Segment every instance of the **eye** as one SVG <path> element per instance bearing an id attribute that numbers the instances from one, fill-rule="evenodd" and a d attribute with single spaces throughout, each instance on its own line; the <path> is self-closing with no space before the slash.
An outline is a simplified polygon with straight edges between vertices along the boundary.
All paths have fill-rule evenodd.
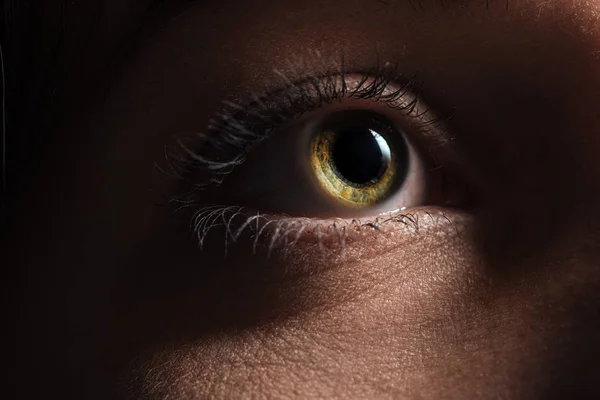
<path id="1" fill-rule="evenodd" d="M 350 218 L 376 215 L 381 213 L 424 204 L 431 191 L 433 174 L 428 173 L 420 155 L 409 142 L 407 135 L 394 120 L 385 116 L 383 112 L 393 115 L 395 111 L 382 109 L 380 114 L 366 101 L 358 101 L 349 109 L 335 110 L 349 106 L 343 102 L 304 115 L 301 119 L 290 124 L 251 150 L 244 163 L 225 179 L 218 202 L 249 207 L 265 213 L 307 217 L 330 218 L 335 217 Z"/>
<path id="2" fill-rule="evenodd" d="M 410 84 L 400 84 L 382 78 L 344 76 L 322 81 L 298 84 L 254 100 L 254 105 L 247 107 L 232 105 L 238 115 L 223 114 L 214 135 L 206 137 L 207 147 L 220 151 L 220 156 L 209 160 L 189 150 L 196 162 L 218 177 L 219 187 L 211 190 L 205 201 L 216 204 L 244 207 L 264 214 L 316 218 L 349 218 L 368 217 L 422 205 L 435 205 L 439 201 L 443 179 L 435 162 L 423 154 L 433 155 L 445 131 L 437 131 L 432 119 L 426 117 L 425 107 L 410 90 Z M 429 144 L 430 149 L 423 149 L 421 144 Z M 323 100 L 324 93 L 328 93 L 328 100 Z"/>

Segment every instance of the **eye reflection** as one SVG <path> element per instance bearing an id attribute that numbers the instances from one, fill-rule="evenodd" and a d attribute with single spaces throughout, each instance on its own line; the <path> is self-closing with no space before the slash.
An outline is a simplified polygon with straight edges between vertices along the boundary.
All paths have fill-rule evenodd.
<path id="1" fill-rule="evenodd" d="M 310 146 L 310 157 L 312 169 L 324 191 L 328 194 L 350 206 L 366 206 L 375 204 L 385 199 L 393 189 L 401 185 L 408 168 L 408 150 L 402 134 L 395 129 L 391 123 L 371 112 L 358 110 L 350 110 L 332 114 L 323 124 L 319 126 Z"/>

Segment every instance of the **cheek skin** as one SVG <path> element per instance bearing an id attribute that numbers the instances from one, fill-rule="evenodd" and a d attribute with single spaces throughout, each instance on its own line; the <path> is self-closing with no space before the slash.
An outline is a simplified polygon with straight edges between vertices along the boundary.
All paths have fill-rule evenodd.
<path id="1" fill-rule="evenodd" d="M 154 250 L 131 280 L 124 279 L 119 314 L 124 322 L 109 325 L 121 328 L 115 334 L 117 343 L 127 342 L 128 350 L 115 345 L 119 356 L 147 354 L 136 363 L 135 389 L 151 398 L 161 398 L 167 394 L 230 397 L 249 392 L 270 396 L 274 393 L 295 393 L 301 397 L 355 397 L 359 398 L 420 396 L 438 397 L 443 393 L 459 397 L 477 393 L 514 398 L 535 398 L 549 388 L 548 384 L 569 380 L 574 361 L 583 362 L 574 351 L 573 340 L 586 339 L 598 328 L 589 324 L 597 303 L 598 276 L 579 258 L 572 257 L 572 243 L 518 266 L 524 271 L 559 267 L 553 275 L 536 273 L 513 281 L 491 271 L 472 242 L 477 230 L 473 220 L 450 214 L 452 224 L 424 226 L 420 234 L 408 235 L 392 225 L 388 233 L 396 232 L 397 248 L 355 261 L 337 262 L 320 257 L 300 243 L 297 256 L 279 258 L 274 254 L 270 260 L 235 250 L 224 261 L 221 249 L 207 252 L 200 258 L 177 242 L 165 247 L 165 238 L 154 238 L 143 247 Z M 355 251 L 372 251 L 372 247 L 387 242 L 382 236 L 368 236 Z M 591 249 L 579 245 L 576 253 L 594 255 Z M 218 270 L 208 274 L 201 265 L 216 266 Z M 179 266 L 168 272 L 159 266 L 169 264 Z M 146 276 L 145 283 L 138 280 L 142 270 Z M 584 298 L 588 307 L 580 307 Z"/>
<path id="2" fill-rule="evenodd" d="M 268 261 L 236 252 L 228 261 L 218 261 L 223 253 L 203 257 L 223 271 L 196 283 L 189 293 L 167 306 L 166 310 L 177 310 L 178 317 L 169 312 L 162 314 L 149 310 L 145 313 L 134 307 L 123 318 L 142 332 L 156 332 L 156 327 L 166 327 L 163 337 L 149 359 L 142 360 L 137 382 L 142 393 L 160 398 L 166 394 L 227 397 L 250 392 L 266 396 L 275 393 L 295 393 L 300 396 L 330 397 L 335 396 L 373 397 L 386 394 L 405 395 L 422 390 L 423 383 L 434 378 L 442 385 L 449 363 L 461 361 L 459 340 L 466 326 L 456 323 L 456 318 L 463 321 L 475 313 L 484 314 L 489 311 L 481 306 L 488 286 L 481 267 L 473 258 L 474 251 L 464 244 L 470 235 L 469 222 L 459 216 L 455 217 L 455 224 L 423 225 L 421 234 L 406 234 L 401 227 L 389 227 L 387 233 L 403 243 L 394 249 L 352 262 L 332 262 L 327 255 L 337 250 L 327 250 L 324 259 L 313 253 L 302 242 L 296 250 L 300 256 L 274 257 Z M 371 232 L 361 243 L 347 245 L 349 252 L 373 251 L 370 247 L 385 242 L 380 233 Z M 195 339 L 189 345 L 179 346 L 180 335 L 187 330 Z M 133 296 L 142 309 L 149 305 L 142 298 L 153 290 Z M 154 368 L 166 362 L 169 368 Z M 348 381 L 349 375 L 362 379 Z M 222 381 L 228 375 L 226 384 L 213 383 Z M 191 264 L 187 274 L 196 270 Z M 150 317 L 145 320 L 139 317 L 145 314 Z M 174 249 L 164 249 L 169 255 Z"/>
<path id="3" fill-rule="evenodd" d="M 580 300 L 596 298 L 589 295 L 597 286 L 597 277 L 577 260 L 566 260 L 562 248 L 533 263 L 569 269 L 569 276 L 594 278 L 584 285 L 568 278 L 562 282 L 547 276 L 533 276 L 515 283 L 492 277 L 472 243 L 473 221 L 454 218 L 455 225 L 430 229 L 385 254 L 358 262 L 319 264 L 315 256 L 294 261 L 266 261 L 237 254 L 225 262 L 220 252 L 201 258 L 225 272 L 194 277 L 198 265 L 192 263 L 187 270 L 180 268 L 175 273 L 180 280 L 193 281 L 186 294 L 166 301 L 164 295 L 149 302 L 148 297 L 157 296 L 156 287 L 131 293 L 132 284 L 125 284 L 133 308 L 122 308 L 127 325 L 118 325 L 137 338 L 135 354 L 151 354 L 137 362 L 135 379 L 136 389 L 153 399 L 168 395 L 228 398 L 248 392 L 267 397 L 277 393 L 322 398 L 438 397 L 452 393 L 452 397 L 469 397 L 474 393 L 511 398 L 533 398 L 546 391 L 550 382 L 560 381 L 574 367 L 571 341 L 579 339 L 577 332 L 590 332 L 589 318 L 594 315 L 593 305 L 581 308 Z M 172 252 L 184 253 L 175 247 L 150 255 L 153 260 L 173 261 Z M 163 272 L 159 291 L 169 280 Z M 177 265 L 186 265 L 185 254 Z M 559 348 L 569 349 L 567 353 L 556 352 Z M 572 294 L 573 286 L 578 288 L 577 296 Z M 160 248 L 160 239 L 151 248 Z"/>

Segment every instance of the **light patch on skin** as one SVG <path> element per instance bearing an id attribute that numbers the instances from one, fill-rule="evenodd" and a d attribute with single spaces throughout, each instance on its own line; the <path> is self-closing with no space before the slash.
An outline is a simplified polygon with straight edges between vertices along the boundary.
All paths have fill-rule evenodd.
<path id="1" fill-rule="evenodd" d="M 142 393 L 142 398 L 176 398 L 233 397 L 250 393 L 259 398 L 279 397 L 312 398 L 469 398 L 474 393 L 487 398 L 533 398 L 548 390 L 546 378 L 560 379 L 563 372 L 547 349 L 548 344 L 564 345 L 573 340 L 572 326 L 555 329 L 573 309 L 582 310 L 578 301 L 590 295 L 570 296 L 573 280 L 557 285 L 540 276 L 520 283 L 493 282 L 482 263 L 478 272 L 472 266 L 478 250 L 464 247 L 465 237 L 451 235 L 439 240 L 423 235 L 412 249 L 400 249 L 388 255 L 389 259 L 342 266 L 344 273 L 330 271 L 317 274 L 311 282 L 304 281 L 280 288 L 285 292 L 322 299 L 321 305 L 313 308 L 300 307 L 303 311 L 293 316 L 274 320 L 249 329 L 219 333 L 200 338 L 192 343 L 174 344 L 157 352 L 136 367 L 137 374 L 131 385 Z M 598 276 L 585 268 L 578 271 L 578 259 L 568 262 L 549 253 L 546 262 L 571 270 L 570 276 L 589 275 L 592 280 L 586 283 L 588 290 L 598 290 Z M 437 249 L 427 255 L 426 263 L 415 249 L 424 247 Z M 391 259 L 402 259 L 405 269 L 392 269 L 382 266 L 395 264 Z M 538 298 L 530 303 L 522 300 L 532 293 L 537 293 Z M 421 265 L 429 265 L 431 269 L 423 270 Z"/>
<path id="2" fill-rule="evenodd" d="M 415 236 L 411 247 L 401 246 L 382 257 L 338 266 L 332 269 L 319 270 L 300 261 L 299 267 L 307 274 L 281 286 L 282 296 L 293 301 L 285 306 L 289 309 L 297 309 L 298 313 L 283 319 L 276 318 L 255 328 L 207 336 L 194 343 L 165 349 L 141 367 L 141 379 L 136 382 L 148 396 L 161 398 L 169 393 L 177 398 L 230 397 L 240 393 L 254 393 L 259 397 L 275 395 L 305 397 L 330 397 L 377 398 L 414 393 L 425 381 L 447 364 L 435 356 L 456 345 L 446 333 L 460 328 L 453 320 L 464 318 L 479 307 L 476 303 L 467 306 L 461 299 L 466 292 L 484 295 L 487 284 L 482 273 L 453 263 L 458 259 L 469 258 L 470 249 L 463 248 L 459 231 L 442 229 L 439 234 L 426 234 Z M 416 249 L 440 249 L 427 254 L 429 269 L 421 269 L 423 253 Z M 401 260 L 404 267 L 396 266 L 394 260 Z M 169 368 L 154 368 L 167 363 Z M 288 269 L 295 269 L 288 261 Z M 317 273 L 308 274 L 310 268 Z"/>

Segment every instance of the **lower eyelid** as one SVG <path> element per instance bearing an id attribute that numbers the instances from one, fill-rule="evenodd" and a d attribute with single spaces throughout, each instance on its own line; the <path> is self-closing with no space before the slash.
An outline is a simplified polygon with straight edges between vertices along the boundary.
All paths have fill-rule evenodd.
<path id="1" fill-rule="evenodd" d="M 457 235 L 470 219 L 469 215 L 460 211 L 436 207 L 424 207 L 405 210 L 397 210 L 367 219 L 318 219 L 279 217 L 262 214 L 239 207 L 211 206 L 198 211 L 193 221 L 193 227 L 201 248 L 210 242 L 211 251 L 220 241 L 224 252 L 235 246 L 235 251 L 250 251 L 256 255 L 271 256 L 275 254 L 285 257 L 290 257 L 311 255 L 324 261 L 357 261 L 383 254 L 394 248 L 407 245 L 414 239 L 429 235 Z"/>

